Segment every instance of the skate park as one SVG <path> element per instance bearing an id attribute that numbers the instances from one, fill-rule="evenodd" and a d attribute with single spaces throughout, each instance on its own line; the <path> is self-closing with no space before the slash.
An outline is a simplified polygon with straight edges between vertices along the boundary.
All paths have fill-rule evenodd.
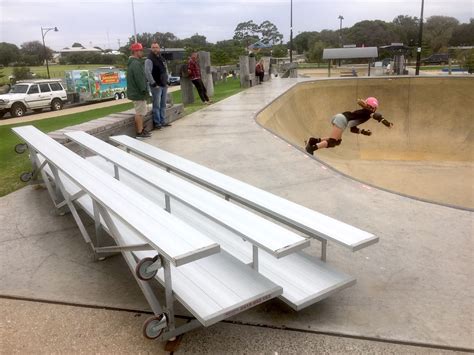
<path id="1" fill-rule="evenodd" d="M 472 118 L 472 78 L 433 79 L 429 78 L 373 79 L 324 79 L 323 80 L 277 79 L 249 89 L 175 122 L 172 129 L 155 134 L 147 143 L 227 175 L 377 236 L 378 243 L 354 252 L 328 241 L 326 262 L 357 279 L 357 283 L 299 311 L 294 311 L 279 299 L 275 298 L 208 328 L 200 328 L 184 335 L 181 347 L 188 350 L 202 343 L 215 349 L 233 349 L 232 334 L 246 333 L 229 327 L 252 327 L 256 332 L 274 330 L 266 336 L 290 340 L 294 334 L 309 336 L 321 335 L 368 344 L 359 346 L 366 351 L 424 352 L 472 351 L 472 259 L 472 207 L 457 201 L 426 202 L 435 199 L 429 196 L 410 198 L 411 193 L 380 185 L 380 179 L 370 181 L 342 168 L 354 155 L 396 163 L 406 153 L 412 164 L 416 164 L 421 156 L 441 170 L 451 163 L 461 174 L 472 172 L 472 148 Z M 1 199 L 2 223 L 2 295 L 19 299 L 32 299 L 67 305 L 79 305 L 145 312 L 150 309 L 122 258 L 118 256 L 99 262 L 93 260 L 71 215 L 57 215 L 46 190 L 29 186 Z M 314 158 L 303 152 L 302 142 L 307 135 L 326 131 L 331 113 L 354 108 L 357 97 L 366 95 L 376 91 L 381 101 L 381 112 L 396 124 L 390 132 L 381 126 L 371 128 L 375 134 L 362 143 L 346 133 L 340 150 L 328 151 Z M 445 126 L 437 131 L 431 126 L 420 136 L 408 138 L 406 132 L 421 129 L 418 119 Z M 305 251 L 317 258 L 321 253 L 321 245 L 313 241 Z M 20 259 L 27 260 L 26 270 L 10 272 Z M 178 303 L 176 313 L 187 320 L 191 315 Z M 429 110 L 434 105 L 445 107 L 446 103 L 439 103 L 439 96 L 449 100 L 449 108 Z M 472 183 L 459 186 L 472 199 Z M 448 194 L 450 187 L 445 184 L 438 194 Z M 407 100 L 415 94 L 419 95 L 408 108 Z M 433 172 L 428 181 L 438 178 L 440 172 Z M 449 134 L 449 143 L 438 143 Z M 436 94 L 436 89 L 444 88 L 444 95 Z M 446 118 L 443 122 L 434 118 L 438 114 Z M 251 350 L 265 351 L 256 344 Z M 460 123 L 450 126 L 454 117 Z M 459 205 L 464 208 L 454 208 L 446 205 Z M 213 332 L 225 338 L 212 337 Z M 93 229 L 91 221 L 85 227 Z"/>

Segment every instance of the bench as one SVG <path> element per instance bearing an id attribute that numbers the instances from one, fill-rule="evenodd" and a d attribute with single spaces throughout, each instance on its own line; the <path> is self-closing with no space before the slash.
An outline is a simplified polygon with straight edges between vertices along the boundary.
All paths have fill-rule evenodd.
<path id="1" fill-rule="evenodd" d="M 124 146 L 126 150 L 142 157 L 163 167 L 169 172 L 173 172 L 214 191 L 224 196 L 227 200 L 231 199 L 307 235 L 309 237 L 320 240 L 322 244 L 321 253 L 321 259 L 325 262 L 327 241 L 333 242 L 343 246 L 352 251 L 356 251 L 378 242 L 379 238 L 372 234 L 280 197 L 208 168 L 163 150 L 127 136 L 114 136 L 109 138 L 114 143 Z"/>
<path id="2" fill-rule="evenodd" d="M 34 181 L 39 182 L 36 177 L 41 176 L 57 209 L 69 208 L 85 240 L 98 255 L 120 251 L 155 315 L 144 322 L 144 335 L 149 338 L 166 340 L 202 325 L 207 326 L 282 294 L 283 289 L 221 249 L 219 245 L 175 216 L 163 210 L 161 206 L 143 197 L 132 189 L 55 141 L 32 126 L 23 126 L 12 129 L 27 144 L 34 171 Z M 75 207 L 80 207 L 94 220 L 96 228 L 96 242 L 100 240 L 100 232 L 105 229 L 113 238 L 117 246 L 102 247 L 94 245 Z M 173 302 L 176 297 L 197 319 L 176 329 Z M 165 288 L 166 308 L 162 307 L 148 281 L 155 277 Z"/>
<path id="3" fill-rule="evenodd" d="M 83 132 L 70 132 L 66 135 L 73 141 L 97 155 L 87 158 L 95 165 L 153 201 L 161 201 L 162 207 L 215 240 L 226 251 L 244 263 L 253 267 L 263 275 L 283 288 L 283 294 L 279 297 L 297 311 L 302 309 L 334 293 L 355 283 L 354 278 L 337 271 L 328 265 L 305 253 L 294 253 L 309 245 L 309 240 L 297 235 L 292 232 L 237 205 L 224 200 L 217 195 L 177 176 L 169 174 L 163 170 L 141 159 Z"/>

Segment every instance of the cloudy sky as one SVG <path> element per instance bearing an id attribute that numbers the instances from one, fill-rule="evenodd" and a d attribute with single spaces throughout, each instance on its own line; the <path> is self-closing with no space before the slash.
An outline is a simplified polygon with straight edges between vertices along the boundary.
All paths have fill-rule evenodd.
<path id="1" fill-rule="evenodd" d="M 60 32 L 49 32 L 46 38 L 47 45 L 56 50 L 68 46 L 75 42 L 79 42 L 86 46 L 90 45 L 117 49 L 119 41 L 123 45 L 133 33 L 133 26 L 130 0 L 0 0 L 0 42 L 7 42 L 19 45 L 25 41 L 41 40 L 41 27 L 58 27 Z M 237 24 L 250 19 L 257 23 L 267 20 L 273 22 L 288 41 L 290 22 L 290 0 L 134 0 L 137 32 L 172 32 L 180 38 L 185 38 L 197 33 L 205 35 L 210 42 L 231 38 Z M 344 15 L 343 27 L 350 26 L 359 21 L 381 19 L 389 22 L 398 15 L 420 16 L 421 0 L 293 0 L 293 19 L 294 35 L 306 30 L 339 29 L 338 15 Z M 465 23 L 474 16 L 474 0 L 425 0 L 425 18 L 435 15 L 452 16 Z"/>

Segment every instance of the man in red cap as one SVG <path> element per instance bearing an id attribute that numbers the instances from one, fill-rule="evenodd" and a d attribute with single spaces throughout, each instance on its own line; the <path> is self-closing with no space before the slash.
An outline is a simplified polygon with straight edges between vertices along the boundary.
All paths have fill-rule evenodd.
<path id="1" fill-rule="evenodd" d="M 133 43 L 131 46 L 132 56 L 129 57 L 127 75 L 127 95 L 129 99 L 133 101 L 135 110 L 135 116 L 136 138 L 146 138 L 152 136 L 143 126 L 143 119 L 147 112 L 147 101 L 146 101 L 148 93 L 147 84 L 144 71 L 144 65 L 141 59 L 143 55 L 143 47 L 141 43 Z"/>

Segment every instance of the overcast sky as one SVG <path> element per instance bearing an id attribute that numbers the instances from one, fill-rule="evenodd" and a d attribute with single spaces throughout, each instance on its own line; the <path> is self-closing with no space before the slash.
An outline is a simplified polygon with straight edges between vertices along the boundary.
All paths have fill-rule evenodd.
<path id="1" fill-rule="evenodd" d="M 85 46 L 94 46 L 118 48 L 118 40 L 123 45 L 133 33 L 131 0 L 0 0 L 0 42 L 7 42 L 19 45 L 25 41 L 41 40 L 41 27 L 58 27 L 60 32 L 49 32 L 46 38 L 47 45 L 56 50 L 78 42 Z M 252 20 L 258 24 L 265 20 L 273 22 L 288 41 L 290 28 L 290 0 L 134 0 L 137 32 L 171 32 L 180 38 L 185 38 L 197 33 L 205 35 L 210 42 L 232 38 L 236 25 L 240 22 Z M 348 27 L 359 21 L 380 19 L 386 21 L 391 21 L 398 15 L 420 16 L 421 0 L 293 0 L 293 19 L 294 37 L 300 32 L 327 29 L 339 29 L 338 15 L 344 16 L 343 27 Z M 435 15 L 451 16 L 466 24 L 474 15 L 474 0 L 425 0 L 425 18 Z"/>

